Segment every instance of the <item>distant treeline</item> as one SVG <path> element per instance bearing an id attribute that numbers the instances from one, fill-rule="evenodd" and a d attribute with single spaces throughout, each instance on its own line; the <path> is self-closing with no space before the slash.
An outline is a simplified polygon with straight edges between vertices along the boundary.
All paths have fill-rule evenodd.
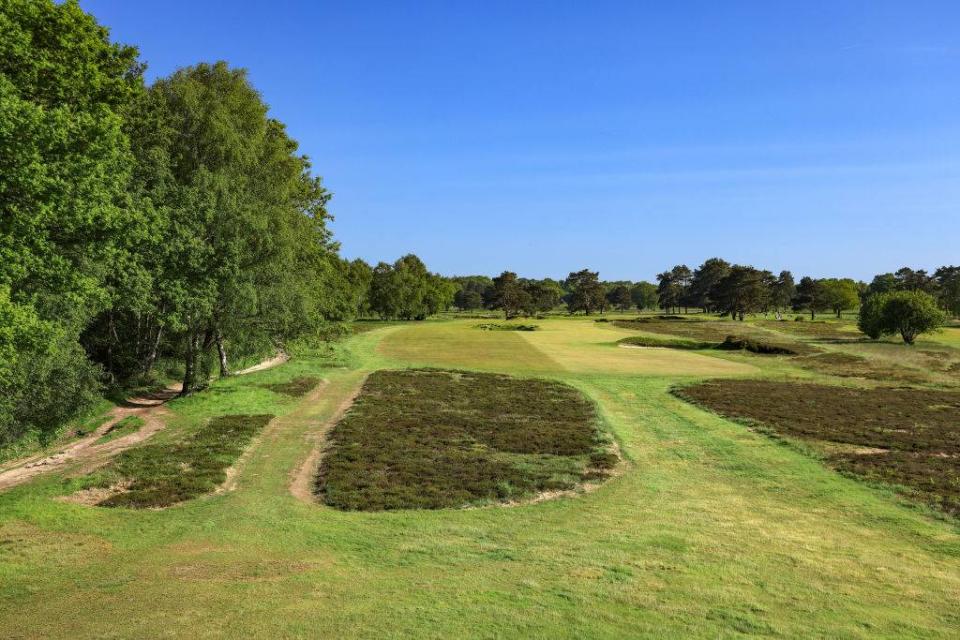
<path id="1" fill-rule="evenodd" d="M 926 271 L 903 268 L 896 272 L 878 275 L 869 284 L 848 278 L 801 278 L 797 283 L 789 270 L 777 274 L 750 266 L 731 264 L 721 258 L 710 258 L 693 271 L 685 265 L 678 265 L 657 275 L 657 284 L 645 281 L 601 281 L 598 272 L 583 270 L 571 273 L 563 280 L 522 278 L 507 270 L 494 278 L 483 276 L 465 276 L 449 278 L 456 286 L 452 305 L 463 312 L 484 309 L 503 311 L 507 318 L 546 312 L 564 305 L 568 312 L 601 313 L 610 308 L 622 311 L 661 309 L 667 313 L 687 312 L 691 309 L 730 316 L 743 320 L 746 314 L 791 311 L 808 312 L 814 319 L 818 313 L 831 312 L 840 317 L 843 311 L 858 309 L 870 296 L 898 291 L 916 291 L 929 296 L 941 309 L 954 316 L 960 315 L 960 267 L 943 266 L 930 275 Z"/>

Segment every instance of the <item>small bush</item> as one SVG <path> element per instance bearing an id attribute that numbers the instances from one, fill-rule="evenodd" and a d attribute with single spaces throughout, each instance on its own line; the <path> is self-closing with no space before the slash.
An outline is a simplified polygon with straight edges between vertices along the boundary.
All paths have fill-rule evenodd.
<path id="1" fill-rule="evenodd" d="M 870 296 L 861 307 L 858 322 L 858 328 L 874 340 L 886 335 L 900 334 L 905 344 L 913 344 L 918 335 L 938 329 L 946 322 L 946 315 L 938 306 L 934 297 L 922 291 L 895 291 Z"/>

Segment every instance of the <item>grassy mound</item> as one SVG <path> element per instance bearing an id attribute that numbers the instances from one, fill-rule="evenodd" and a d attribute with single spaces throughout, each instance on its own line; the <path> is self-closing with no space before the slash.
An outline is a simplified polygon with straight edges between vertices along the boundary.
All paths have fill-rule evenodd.
<path id="1" fill-rule="evenodd" d="M 320 379 L 316 377 L 306 376 L 302 376 L 283 383 L 262 384 L 262 387 L 277 393 L 293 397 L 302 397 L 319 384 Z"/>
<path id="2" fill-rule="evenodd" d="M 780 434 L 805 441 L 823 454 L 827 461 L 837 469 L 876 481 L 903 487 L 927 502 L 960 515 L 960 442 L 956 430 L 960 417 L 960 393 L 930 390 L 893 388 L 860 389 L 821 385 L 754 380 L 731 380 L 712 381 L 677 390 L 677 395 L 726 416 L 756 422 Z"/>
<path id="3" fill-rule="evenodd" d="M 715 348 L 729 350 L 745 350 L 753 353 L 769 355 L 795 355 L 815 353 L 820 350 L 807 344 L 797 341 L 787 343 L 770 340 L 772 334 L 763 330 L 753 330 L 748 326 L 735 322 L 691 320 L 683 321 L 664 317 L 659 319 L 645 318 L 633 320 L 618 320 L 613 323 L 619 327 L 670 336 L 662 339 L 645 336 L 630 337 L 620 340 L 618 344 L 683 349 L 706 349 Z M 730 334 L 731 330 L 739 333 Z"/>
<path id="4" fill-rule="evenodd" d="M 783 344 L 770 342 L 763 340 L 729 335 L 724 340 L 717 348 L 725 350 L 745 350 L 754 353 L 765 355 L 798 355 L 798 350 L 793 345 L 789 346 Z"/>
<path id="5" fill-rule="evenodd" d="M 545 491 L 573 489 L 582 481 L 603 476 L 618 460 L 600 433 L 595 408 L 579 391 L 561 383 L 495 374 L 430 370 L 377 371 L 369 377 L 356 404 L 330 434 L 331 448 L 322 462 L 317 481 L 317 494 L 326 504 L 346 510 L 375 510 L 455 507 L 526 498 Z"/>
<path id="6" fill-rule="evenodd" d="M 120 453 L 99 476 L 98 481 L 92 486 L 107 487 L 122 485 L 127 489 L 100 502 L 99 506 L 143 508 L 166 507 L 208 493 L 225 481 L 226 471 L 237 459 L 253 438 L 274 416 L 268 415 L 228 415 L 214 418 L 198 431 L 181 442 L 145 445 Z"/>
<path id="7" fill-rule="evenodd" d="M 620 340 L 616 344 L 630 346 L 653 347 L 696 350 L 714 348 L 715 344 L 711 342 L 704 342 L 688 339 L 678 337 L 674 338 L 669 337 L 661 338 L 646 336 L 631 336 Z"/>

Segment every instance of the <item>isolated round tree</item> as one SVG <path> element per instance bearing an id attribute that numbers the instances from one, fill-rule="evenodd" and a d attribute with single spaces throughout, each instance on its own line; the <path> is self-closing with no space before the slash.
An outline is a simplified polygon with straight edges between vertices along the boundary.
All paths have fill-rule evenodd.
<path id="1" fill-rule="evenodd" d="M 937 329 L 945 323 L 946 315 L 937 305 L 936 301 L 930 294 L 917 290 L 912 291 L 898 291 L 872 296 L 863 304 L 858 325 L 863 332 L 875 339 L 883 335 L 891 335 L 899 333 L 906 344 L 913 344 L 918 335 Z"/>

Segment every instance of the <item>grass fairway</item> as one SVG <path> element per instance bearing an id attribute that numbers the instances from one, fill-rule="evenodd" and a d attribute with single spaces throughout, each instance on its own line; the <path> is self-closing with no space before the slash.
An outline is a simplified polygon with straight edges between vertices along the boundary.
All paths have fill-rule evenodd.
<path id="1" fill-rule="evenodd" d="M 613 343 L 633 333 L 580 319 L 538 321 L 540 332 L 479 331 L 462 322 L 430 322 L 374 330 L 351 338 L 334 358 L 298 358 L 276 369 L 218 383 L 209 392 L 170 404 L 175 418 L 160 440 L 196 430 L 211 416 L 233 414 L 278 415 L 244 458 L 232 489 L 158 511 L 87 507 L 54 500 L 77 484 L 51 475 L 0 494 L 0 629 L 4 638 L 305 637 L 427 638 L 520 637 L 579 638 L 671 637 L 702 638 L 754 636 L 854 638 L 955 638 L 960 627 L 960 527 L 838 473 L 792 449 L 673 397 L 668 390 L 676 382 L 728 375 L 780 376 L 778 360 L 736 353 L 715 355 L 664 349 L 623 349 Z M 371 370 L 428 365 L 560 378 L 593 397 L 628 461 L 624 472 L 587 494 L 516 507 L 425 511 L 345 512 L 293 498 L 290 480 L 339 406 L 355 392 Z M 262 388 L 308 376 L 327 381 L 315 394 L 297 399 Z"/>

